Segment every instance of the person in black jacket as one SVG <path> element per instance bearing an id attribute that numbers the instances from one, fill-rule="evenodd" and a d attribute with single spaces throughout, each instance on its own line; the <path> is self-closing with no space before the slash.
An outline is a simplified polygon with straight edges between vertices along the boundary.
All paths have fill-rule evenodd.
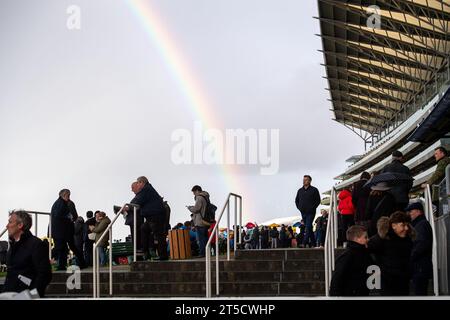
<path id="1" fill-rule="evenodd" d="M 139 212 L 140 211 L 137 211 L 136 218 L 136 248 L 137 252 L 143 251 L 142 250 L 142 243 L 141 230 L 144 223 L 144 219 Z M 133 243 L 134 241 L 134 209 L 130 208 L 127 213 L 125 220 L 125 225 L 127 225 L 130 227 L 131 239 Z M 140 190 L 140 188 L 137 181 L 134 181 L 131 186 L 131 190 L 135 195 L 136 196 Z"/>
<path id="2" fill-rule="evenodd" d="M 66 270 L 67 263 L 68 245 L 76 257 L 78 265 L 81 269 L 86 267 L 85 261 L 83 255 L 75 245 L 74 238 L 74 222 L 78 217 L 74 203 L 70 199 L 70 190 L 64 189 L 59 192 L 59 197 L 53 205 L 51 211 L 52 233 L 52 238 L 54 239 L 55 245 L 54 251 L 58 262 L 58 270 Z"/>
<path id="3" fill-rule="evenodd" d="M 368 237 L 366 227 L 355 225 L 349 228 L 346 233 L 347 247 L 343 254 L 336 260 L 336 265 L 331 282 L 330 289 L 330 296 L 369 296 L 369 291 L 367 284 L 368 275 L 367 270 L 373 262 L 367 249 Z"/>
<path id="4" fill-rule="evenodd" d="M 151 185 L 146 177 L 142 176 L 137 179 L 137 193 L 131 203 L 139 205 L 139 214 L 147 220 L 141 227 L 142 246 L 144 253 L 144 259 L 150 258 L 150 253 L 149 249 L 151 245 L 150 242 L 153 237 L 155 243 L 157 243 L 157 248 L 159 256 L 153 260 L 168 260 L 167 246 L 165 234 L 166 220 L 166 213 L 162 197 L 157 192 Z"/>
<path id="5" fill-rule="evenodd" d="M 321 201 L 320 195 L 318 189 L 312 186 L 311 183 L 312 179 L 310 175 L 305 175 L 303 179 L 303 187 L 298 190 L 295 201 L 296 206 L 300 212 L 306 226 L 305 236 L 301 245 L 301 247 L 305 247 L 308 243 L 312 246 L 315 246 L 315 242 L 313 228 L 313 223 L 317 208 L 320 205 Z"/>
<path id="6" fill-rule="evenodd" d="M 89 226 L 95 226 L 96 222 L 96 220 L 93 212 L 89 210 L 86 214 L 87 219 L 84 224 L 84 246 L 83 250 L 85 261 L 87 266 L 92 266 L 93 264 L 93 246 L 95 242 L 94 240 L 89 239 L 89 235 L 91 232 L 89 228 Z M 96 211 L 96 213 L 98 212 L 100 211 Z"/>
<path id="7" fill-rule="evenodd" d="M 353 184 L 352 193 L 352 201 L 355 209 L 355 213 L 354 217 L 356 225 L 361 225 L 369 227 L 362 222 L 368 220 L 365 216 L 366 211 L 366 207 L 370 193 L 370 189 L 363 187 L 367 182 L 370 178 L 370 174 L 367 172 L 363 172 L 360 177 L 360 180 Z"/>
<path id="8" fill-rule="evenodd" d="M 30 215 L 24 211 L 13 211 L 10 215 L 7 226 L 10 245 L 7 255 L 7 273 L 5 283 L 3 289 L 4 292 L 20 292 L 27 289 L 37 289 L 40 297 L 44 297 L 46 288 L 50 282 L 52 277 L 51 267 L 48 255 L 48 246 L 41 240 L 31 234 L 30 229 L 32 225 L 32 220 Z"/>
<path id="9" fill-rule="evenodd" d="M 274 225 L 270 231 L 271 244 L 271 248 L 274 249 L 278 248 L 278 243 L 279 233 L 276 227 Z"/>
<path id="10" fill-rule="evenodd" d="M 74 224 L 74 243 L 77 248 L 79 252 L 83 253 L 84 245 L 85 231 L 85 226 L 83 217 L 79 216 L 76 220 Z M 83 256 L 84 258 L 84 253 Z"/>
<path id="11" fill-rule="evenodd" d="M 396 211 L 389 217 L 384 217 L 380 218 L 377 225 L 378 229 L 378 233 L 370 239 L 368 245 L 369 251 L 375 255 L 377 265 L 379 265 L 381 270 L 381 294 L 384 296 L 409 296 L 409 285 L 411 272 L 410 263 L 411 255 L 415 233 L 413 228 L 410 224 L 411 218 L 405 213 L 400 211 Z"/>
<path id="12" fill-rule="evenodd" d="M 408 205 L 409 199 L 409 192 L 413 185 L 413 178 L 411 181 L 406 183 L 396 185 L 391 188 L 390 192 L 394 197 L 396 201 L 396 206 L 395 211 L 399 210 L 402 211 Z M 409 168 L 403 164 L 404 159 L 403 154 L 399 151 L 394 151 L 392 154 L 393 161 L 387 165 L 383 168 L 382 173 L 388 173 L 386 172 L 395 173 L 399 173 L 407 175 L 412 178 L 411 173 Z"/>
<path id="13" fill-rule="evenodd" d="M 260 238 L 261 236 L 261 249 L 268 249 L 269 247 L 269 230 L 267 226 L 263 226 L 262 228 Z"/>
<path id="14" fill-rule="evenodd" d="M 366 221 L 360 221 L 360 224 L 365 226 L 368 228 L 369 238 L 377 233 L 377 224 L 378 220 L 382 217 L 388 217 L 395 211 L 396 203 L 394 196 L 388 192 L 391 188 L 387 183 L 382 182 L 371 187 L 372 190 L 367 201 L 365 217 Z"/>
<path id="15" fill-rule="evenodd" d="M 418 296 L 427 296 L 429 280 L 433 277 L 432 251 L 433 238 L 431 225 L 427 220 L 424 214 L 423 205 L 419 202 L 413 202 L 406 209 L 412 220 L 412 225 L 417 235 L 413 245 L 411 256 L 412 272 L 412 282 L 414 294 Z"/>

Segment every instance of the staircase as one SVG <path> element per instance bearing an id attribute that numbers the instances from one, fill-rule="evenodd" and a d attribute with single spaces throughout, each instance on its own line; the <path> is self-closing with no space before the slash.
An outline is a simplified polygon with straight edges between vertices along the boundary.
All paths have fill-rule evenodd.
<path id="1" fill-rule="evenodd" d="M 293 296 L 324 296 L 324 251 L 320 249 L 273 249 L 271 250 L 237 250 L 232 260 L 228 261 L 222 259 L 219 263 L 220 279 L 220 297 Z M 113 287 L 114 297 L 205 297 L 205 259 L 194 259 L 192 260 L 152 262 L 137 262 L 127 266 L 120 266 L 114 267 L 113 276 Z M 92 297 L 92 272 L 84 269 L 81 274 L 81 289 L 67 290 L 66 281 L 70 274 L 59 272 L 53 273 L 53 279 L 47 290 L 47 297 Z M 108 297 L 109 287 L 109 274 L 107 268 L 100 273 L 102 297 Z M 212 272 L 213 297 L 215 293 L 215 261 L 212 261 Z"/>

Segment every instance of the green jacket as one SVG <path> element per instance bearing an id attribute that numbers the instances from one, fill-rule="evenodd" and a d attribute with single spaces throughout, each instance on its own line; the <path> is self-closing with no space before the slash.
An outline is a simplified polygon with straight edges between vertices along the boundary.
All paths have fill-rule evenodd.
<path id="1" fill-rule="evenodd" d="M 434 173 L 427 182 L 427 184 L 433 185 L 434 184 L 439 184 L 445 176 L 445 171 L 446 167 L 450 164 L 450 159 L 449 157 L 445 157 L 441 159 L 437 162 L 437 167 Z"/>
<path id="2" fill-rule="evenodd" d="M 450 164 L 450 158 L 448 157 L 444 157 L 438 161 L 436 170 L 426 183 L 429 184 L 432 189 L 432 201 L 438 201 L 439 197 L 438 187 L 433 187 L 433 185 L 438 185 L 445 177 L 445 171 L 446 167 Z"/>
<path id="3" fill-rule="evenodd" d="M 111 221 L 108 217 L 104 217 L 100 222 L 96 222 L 94 229 L 91 231 L 95 233 L 95 242 L 97 243 L 103 233 L 107 228 L 111 222 Z M 109 238 L 109 232 L 102 240 L 98 245 L 98 246 L 102 247 L 106 247 L 108 246 Z"/>

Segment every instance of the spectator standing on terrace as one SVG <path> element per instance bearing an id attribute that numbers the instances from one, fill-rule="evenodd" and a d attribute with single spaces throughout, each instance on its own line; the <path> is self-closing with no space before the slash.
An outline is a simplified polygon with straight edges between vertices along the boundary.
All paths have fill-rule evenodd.
<path id="1" fill-rule="evenodd" d="M 363 225 L 367 228 L 369 227 L 360 222 L 369 220 L 365 217 L 367 201 L 370 195 L 370 189 L 362 187 L 367 183 L 367 181 L 371 178 L 369 172 L 363 172 L 360 177 L 360 180 L 353 184 L 352 193 L 352 202 L 355 209 L 355 224 L 359 225 Z"/>
<path id="2" fill-rule="evenodd" d="M 317 244 L 316 242 L 317 247 L 323 247 L 325 242 L 327 224 L 328 222 L 328 214 L 327 210 L 322 209 L 324 210 L 321 210 L 321 216 L 316 219 L 316 238 Z"/>
<path id="3" fill-rule="evenodd" d="M 371 238 L 368 244 L 369 251 L 375 255 L 377 265 L 379 265 L 381 270 L 381 294 L 384 296 L 409 296 L 409 290 L 411 254 L 413 246 L 414 231 L 410 223 L 411 219 L 406 213 L 399 211 L 393 213 L 390 217 L 381 217 L 377 224 L 377 234 Z"/>
<path id="4" fill-rule="evenodd" d="M 32 220 L 30 215 L 24 211 L 13 211 L 9 217 L 7 227 L 10 244 L 7 254 L 7 273 L 3 289 L 4 292 L 20 292 L 27 289 L 36 289 L 41 297 L 45 296 L 45 291 L 52 278 L 52 274 L 48 254 L 48 246 L 41 240 L 31 234 L 30 229 L 32 225 Z"/>
<path id="5" fill-rule="evenodd" d="M 279 233 L 276 227 L 274 225 L 270 231 L 271 244 L 271 248 L 273 249 L 278 247 L 278 241 Z"/>
<path id="6" fill-rule="evenodd" d="M 396 203 L 394 196 L 388 192 L 391 188 L 387 183 L 381 182 L 371 187 L 371 192 L 367 203 L 365 216 L 367 220 L 363 221 L 363 225 L 369 225 L 369 236 L 375 235 L 377 232 L 377 224 L 378 220 L 382 217 L 388 217 L 395 211 Z"/>
<path id="7" fill-rule="evenodd" d="M 298 190 L 295 201 L 296 206 L 300 212 L 306 226 L 305 236 L 301 245 L 301 247 L 305 247 L 309 242 L 312 247 L 315 243 L 313 228 L 313 223 L 317 208 L 320 204 L 321 200 L 320 195 L 318 189 L 311 185 L 312 179 L 308 174 L 303 177 L 303 187 Z"/>
<path id="8" fill-rule="evenodd" d="M 263 226 L 262 228 L 261 235 L 261 249 L 268 249 L 269 247 L 269 230 L 267 226 Z"/>
<path id="9" fill-rule="evenodd" d="M 104 212 L 100 211 L 96 213 L 96 222 L 95 226 L 90 226 L 90 231 L 95 234 L 95 242 L 97 245 L 97 250 L 99 254 L 100 262 L 100 266 L 105 266 L 107 262 L 107 256 L 106 251 L 109 244 L 109 233 L 108 231 L 101 241 L 99 240 L 111 222 Z"/>
<path id="10" fill-rule="evenodd" d="M 205 257 L 205 248 L 208 241 L 208 228 L 210 227 L 210 223 L 209 223 L 202 218 L 205 217 L 207 206 L 207 198 L 209 201 L 209 193 L 202 190 L 201 186 L 196 185 L 190 190 L 194 193 L 195 205 L 193 206 L 188 206 L 189 211 L 191 211 L 193 215 L 193 221 L 197 234 L 197 239 L 199 250 L 199 257 Z"/>
<path id="11" fill-rule="evenodd" d="M 432 189 L 432 200 L 434 205 L 438 208 L 439 203 L 439 199 L 438 188 L 432 186 L 438 184 L 444 179 L 445 175 L 445 171 L 446 167 L 450 164 L 450 159 L 448 156 L 448 151 L 443 147 L 439 147 L 435 149 L 434 155 L 437 165 L 436 169 L 432 176 L 428 180 L 428 181 L 420 186 L 424 189 L 428 183 Z"/>
<path id="12" fill-rule="evenodd" d="M 412 268 L 412 282 L 414 294 L 418 296 L 426 296 L 428 291 L 428 284 L 433 275 L 432 252 L 432 246 L 433 242 L 432 229 L 424 214 L 424 210 L 422 205 L 419 201 L 411 204 L 405 209 L 412 219 L 412 226 L 413 226 L 417 236 L 413 243 L 411 258 Z"/>
<path id="13" fill-rule="evenodd" d="M 282 224 L 280 231 L 279 240 L 281 248 L 286 248 L 287 238 L 287 231 L 285 226 L 283 225 Z"/>
<path id="14" fill-rule="evenodd" d="M 52 234 L 55 244 L 54 250 L 58 261 L 58 270 L 66 270 L 67 263 L 68 245 L 76 257 L 79 268 L 85 268 L 85 261 L 82 252 L 79 251 L 74 242 L 74 222 L 78 216 L 73 202 L 70 198 L 70 190 L 64 189 L 59 192 L 59 197 L 52 206 L 51 212 Z"/>
<path id="15" fill-rule="evenodd" d="M 348 189 L 345 189 L 340 192 L 338 196 L 339 200 L 338 208 L 342 221 L 342 231 L 344 235 L 346 234 L 347 230 L 350 226 L 354 225 L 354 214 L 355 210 L 354 209 L 352 200 L 351 193 Z"/>
<path id="16" fill-rule="evenodd" d="M 292 247 L 293 239 L 294 241 L 295 237 L 293 229 L 290 225 L 287 229 L 287 247 Z"/>
<path id="17" fill-rule="evenodd" d="M 408 204 L 409 200 L 409 192 L 413 185 L 413 178 L 411 181 L 407 183 L 400 184 L 392 187 L 390 193 L 394 196 L 396 203 L 395 210 L 404 210 Z M 392 154 L 392 162 L 384 167 L 381 173 L 399 173 L 407 175 L 411 177 L 411 173 L 409 168 L 403 164 L 404 159 L 403 154 L 399 151 L 394 151 Z"/>
<path id="18" fill-rule="evenodd" d="M 141 238 L 142 231 L 141 233 L 142 226 L 144 222 L 144 218 L 141 215 L 139 210 L 138 209 L 136 216 L 136 251 L 138 252 L 142 252 L 142 236 Z M 134 240 L 134 210 L 133 208 L 129 210 L 127 210 L 127 214 L 125 220 L 125 225 L 127 225 L 130 227 L 131 237 L 132 243 Z M 135 197 L 136 197 L 140 190 L 139 186 L 137 181 L 134 181 L 131 186 L 131 190 L 135 195 Z M 132 201 L 136 199 L 137 198 L 134 198 Z"/>
<path id="19" fill-rule="evenodd" d="M 79 216 L 76 220 L 74 224 L 74 243 L 77 248 L 79 252 L 83 253 L 84 247 L 85 230 L 84 226 L 84 221 L 83 217 Z"/>
<path id="20" fill-rule="evenodd" d="M 346 238 L 348 242 L 347 248 L 341 256 L 336 261 L 336 265 L 331 282 L 330 291 L 330 296 L 369 296 L 369 290 L 367 286 L 367 280 L 368 278 L 367 269 L 373 262 L 367 249 L 368 237 L 366 227 L 354 225 L 350 227 L 346 232 Z"/>
<path id="21" fill-rule="evenodd" d="M 252 247 L 254 249 L 260 249 L 260 233 L 259 228 L 256 224 L 255 227 L 253 229 L 251 241 Z"/>
<path id="22" fill-rule="evenodd" d="M 137 192 L 135 197 L 130 203 L 139 205 L 139 213 L 146 220 L 144 224 L 141 225 L 141 232 L 142 248 L 144 255 L 144 259 L 149 259 L 151 243 L 157 244 L 158 257 L 153 260 L 168 260 L 167 244 L 166 239 L 166 230 L 167 226 L 166 221 L 166 211 L 162 198 L 149 182 L 145 176 L 142 176 L 137 179 L 136 190 Z M 125 210 L 132 211 L 127 206 Z"/>
<path id="23" fill-rule="evenodd" d="M 87 266 L 92 266 L 93 264 L 93 247 L 94 241 L 90 239 L 89 240 L 89 235 L 91 232 L 89 226 L 95 226 L 96 222 L 93 211 L 89 211 L 85 214 L 87 219 L 84 226 L 85 231 L 84 234 L 84 256 Z"/>

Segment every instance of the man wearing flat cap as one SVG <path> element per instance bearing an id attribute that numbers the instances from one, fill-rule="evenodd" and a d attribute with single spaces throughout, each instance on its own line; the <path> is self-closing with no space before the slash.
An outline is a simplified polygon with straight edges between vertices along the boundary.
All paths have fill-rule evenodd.
<path id="1" fill-rule="evenodd" d="M 433 245 L 432 229 L 424 214 L 424 210 L 421 202 L 413 202 L 405 209 L 411 217 L 413 227 L 416 232 L 416 238 L 413 244 L 413 247 L 411 255 L 412 273 L 412 279 L 414 294 L 418 296 L 426 296 L 428 292 L 428 284 L 433 275 L 432 254 L 432 243 Z"/>

